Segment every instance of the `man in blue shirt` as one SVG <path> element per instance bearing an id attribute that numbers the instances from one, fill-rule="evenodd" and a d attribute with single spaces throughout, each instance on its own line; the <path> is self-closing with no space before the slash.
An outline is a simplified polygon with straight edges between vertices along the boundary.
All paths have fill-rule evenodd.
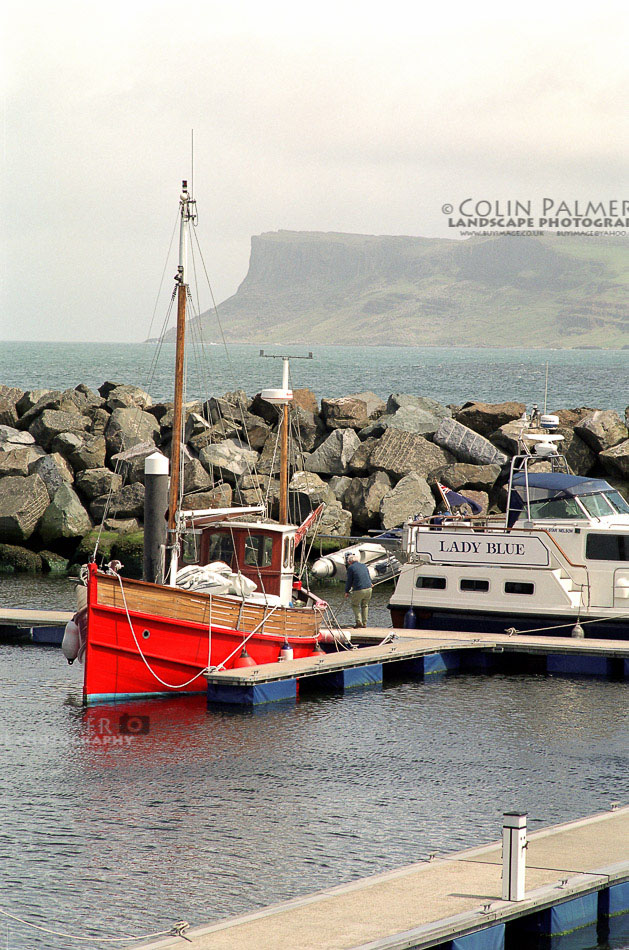
<path id="1" fill-rule="evenodd" d="M 367 566 L 358 560 L 354 554 L 350 554 L 347 559 L 347 576 L 345 588 L 345 597 L 350 596 L 350 600 L 356 621 L 355 625 L 356 629 L 367 627 L 368 608 L 372 592 L 372 581 Z"/>

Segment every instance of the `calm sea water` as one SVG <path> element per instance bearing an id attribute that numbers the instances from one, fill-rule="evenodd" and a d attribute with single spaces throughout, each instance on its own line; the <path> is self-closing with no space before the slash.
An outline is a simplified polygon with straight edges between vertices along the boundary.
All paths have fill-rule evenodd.
<path id="1" fill-rule="evenodd" d="M 94 935 L 89 947 L 105 950 L 98 936 L 147 933 L 168 929 L 175 920 L 206 922 L 423 859 L 431 852 L 446 853 L 499 838 L 503 810 L 527 810 L 531 829 L 580 817 L 629 799 L 626 684 L 617 682 L 524 676 L 456 676 L 424 683 L 395 682 L 379 690 L 302 699 L 296 706 L 273 706 L 256 712 L 208 710 L 203 698 L 147 701 L 118 707 L 79 708 L 81 668 L 67 665 L 57 649 L 0 644 L 0 671 L 3 694 L 0 845 L 1 907 L 30 921 L 66 933 Z M 20 578 L 3 591 L 14 602 L 70 606 L 73 588 L 67 580 Z M 72 942 L 4 921 L 0 923 L 0 945 L 15 950 L 66 950 Z M 597 942 L 596 932 L 579 935 L 578 950 L 627 946 L 629 938 L 623 921 L 612 941 Z M 146 717 L 147 734 L 120 739 L 121 717 L 129 713 Z M 389 591 L 377 589 L 372 620 L 382 620 Z M 339 587 L 326 592 L 342 616 L 346 607 Z"/>
<path id="2" fill-rule="evenodd" d="M 544 405 L 546 366 L 548 362 L 548 409 L 587 406 L 624 410 L 629 402 L 629 351 L 538 350 L 528 349 L 315 346 L 312 360 L 296 359 L 290 363 L 293 387 L 310 387 L 320 397 L 332 397 L 370 389 L 385 398 L 395 391 L 429 396 L 445 403 L 461 403 L 471 398 L 491 402 L 513 400 Z M 166 345 L 159 350 L 150 344 L 17 343 L 0 343 L 0 383 L 27 388 L 69 388 L 82 382 L 95 389 L 107 380 L 139 384 L 148 390 L 155 400 L 171 399 L 174 348 Z M 203 351 L 190 346 L 188 360 L 188 398 L 207 397 L 242 387 L 249 395 L 281 381 L 281 363 L 259 357 L 259 347 L 243 345 L 225 347 L 218 345 L 207 345 Z M 302 346 L 274 347 L 268 353 L 306 356 L 309 351 Z"/>

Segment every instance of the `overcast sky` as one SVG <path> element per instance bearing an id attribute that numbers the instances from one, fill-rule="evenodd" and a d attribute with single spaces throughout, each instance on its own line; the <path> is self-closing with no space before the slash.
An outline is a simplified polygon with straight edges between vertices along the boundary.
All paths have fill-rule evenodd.
<path id="1" fill-rule="evenodd" d="M 3 291 L 0 339 L 135 341 L 146 338 L 177 210 L 180 179 L 190 176 L 190 131 L 194 129 L 195 157 L 194 183 L 200 218 L 198 233 L 218 301 L 232 294 L 246 274 L 251 234 L 281 229 L 454 237 L 440 208 L 465 198 L 530 200 L 545 196 L 598 201 L 627 196 L 628 3 L 602 0 L 597 4 L 552 2 L 379 3 L 318 0 L 314 3 L 193 0 L 185 4 L 133 0 L 93 2 L 10 2 L 2 20 L 3 151 L 2 198 Z"/>

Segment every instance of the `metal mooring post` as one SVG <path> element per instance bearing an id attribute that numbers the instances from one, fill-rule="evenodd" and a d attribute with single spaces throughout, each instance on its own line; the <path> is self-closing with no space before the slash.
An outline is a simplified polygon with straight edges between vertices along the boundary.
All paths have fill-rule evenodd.
<path id="1" fill-rule="evenodd" d="M 143 577 L 144 581 L 164 583 L 164 554 L 167 537 L 167 524 L 165 514 L 168 508 L 169 472 L 169 460 L 158 451 L 145 458 L 144 544 Z"/>
<path id="2" fill-rule="evenodd" d="M 525 887 L 527 815 L 526 813 L 509 812 L 503 814 L 503 830 L 502 851 L 503 859 L 502 882 L 502 899 L 510 901 L 523 901 L 525 896 Z"/>

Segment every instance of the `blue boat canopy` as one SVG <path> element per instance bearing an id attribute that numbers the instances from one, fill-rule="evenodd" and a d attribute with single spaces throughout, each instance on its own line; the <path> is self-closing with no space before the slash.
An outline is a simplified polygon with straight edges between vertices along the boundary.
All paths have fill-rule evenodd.
<path id="1" fill-rule="evenodd" d="M 605 480 L 573 475 L 564 473 L 544 472 L 528 473 L 528 477 L 521 473 L 514 475 L 512 483 L 514 488 L 525 488 L 528 483 L 529 489 L 537 489 L 535 493 L 539 498 L 542 492 L 546 492 L 549 497 L 560 494 L 565 497 L 572 497 L 600 492 L 608 492 L 613 490 Z"/>

